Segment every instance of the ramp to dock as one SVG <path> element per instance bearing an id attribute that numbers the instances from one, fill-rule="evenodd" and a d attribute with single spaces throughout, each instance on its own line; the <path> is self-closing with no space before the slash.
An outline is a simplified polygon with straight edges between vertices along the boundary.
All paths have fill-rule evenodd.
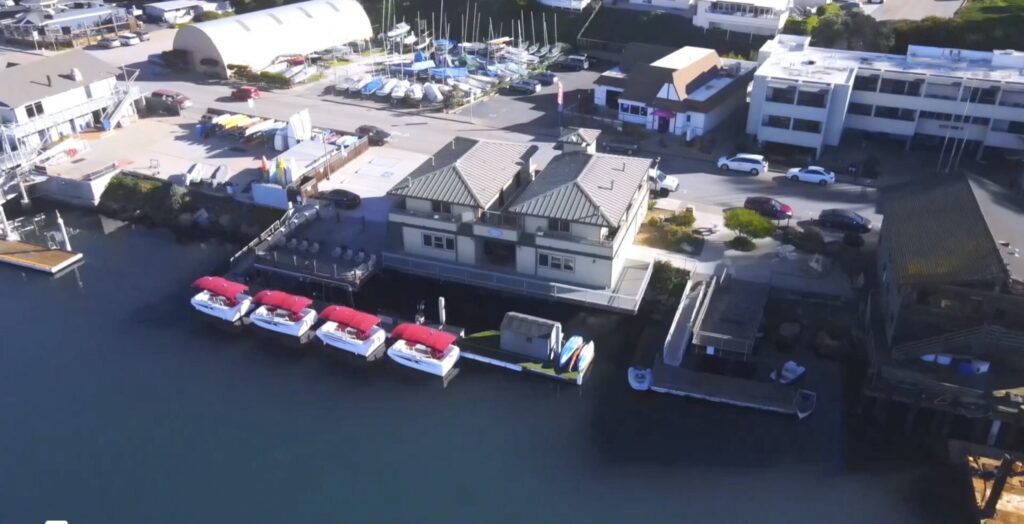
<path id="1" fill-rule="evenodd" d="M 84 258 L 82 254 L 60 249 L 53 249 L 20 241 L 0 240 L 0 262 L 7 264 L 51 274 L 55 274 Z"/>

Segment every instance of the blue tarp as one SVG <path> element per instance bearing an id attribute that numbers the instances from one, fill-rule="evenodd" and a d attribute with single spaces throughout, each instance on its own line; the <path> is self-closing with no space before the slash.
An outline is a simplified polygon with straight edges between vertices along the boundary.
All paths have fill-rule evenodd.
<path id="1" fill-rule="evenodd" d="M 426 61 L 415 62 L 408 64 L 391 64 L 389 67 L 390 71 L 395 72 L 400 72 L 411 75 L 423 70 L 435 68 L 436 64 L 431 60 L 424 60 Z"/>
<path id="2" fill-rule="evenodd" d="M 430 75 L 434 78 L 462 78 L 468 76 L 468 70 L 465 68 L 434 68 L 430 70 Z"/>

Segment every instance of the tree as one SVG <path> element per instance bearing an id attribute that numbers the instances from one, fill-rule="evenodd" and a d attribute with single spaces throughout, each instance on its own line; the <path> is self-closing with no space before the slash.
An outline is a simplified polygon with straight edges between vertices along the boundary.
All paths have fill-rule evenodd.
<path id="1" fill-rule="evenodd" d="M 879 22 L 873 18 L 861 12 L 844 12 L 840 10 L 833 10 L 819 17 L 817 25 L 810 32 L 814 44 L 820 47 L 876 52 L 888 52 L 894 44 L 894 35 L 890 26 Z"/>
<path id="2" fill-rule="evenodd" d="M 728 210 L 725 214 L 724 224 L 726 228 L 740 236 L 750 239 L 755 239 L 767 237 L 774 232 L 775 226 L 771 221 L 752 210 L 741 208 Z"/>

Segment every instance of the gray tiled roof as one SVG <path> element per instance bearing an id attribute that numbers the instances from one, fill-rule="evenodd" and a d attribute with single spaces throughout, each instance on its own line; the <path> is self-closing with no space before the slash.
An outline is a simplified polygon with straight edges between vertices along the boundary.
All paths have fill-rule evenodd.
<path id="1" fill-rule="evenodd" d="M 901 283 L 943 282 L 947 283 L 1004 282 L 1008 275 L 1007 270 L 992 233 L 969 181 L 963 175 L 937 180 L 931 180 L 894 190 L 884 197 L 884 219 L 882 230 L 888 240 L 895 278 Z M 1019 214 L 1016 219 L 1019 225 L 1021 219 Z"/>
<path id="2" fill-rule="evenodd" d="M 600 154 L 571 153 L 560 155 L 554 158 L 508 209 L 512 213 L 565 220 L 609 227 L 617 227 L 625 216 L 631 202 L 639 187 L 647 183 L 647 176 L 652 160 L 647 158 L 627 157 Z"/>
<path id="3" fill-rule="evenodd" d="M 70 51 L 29 63 L 0 70 L 0 105 L 8 107 L 17 107 L 107 78 L 115 76 L 118 72 L 117 68 L 81 49 Z M 82 75 L 82 80 L 77 82 L 71 77 L 72 69 L 77 69 Z"/>
<path id="4" fill-rule="evenodd" d="M 431 167 L 441 158 L 443 167 L 436 169 L 426 169 L 422 166 L 388 192 L 392 195 L 444 202 L 487 209 L 520 170 L 523 162 L 527 162 L 538 147 L 527 144 L 485 141 L 457 137 L 442 149 L 424 166 Z"/>

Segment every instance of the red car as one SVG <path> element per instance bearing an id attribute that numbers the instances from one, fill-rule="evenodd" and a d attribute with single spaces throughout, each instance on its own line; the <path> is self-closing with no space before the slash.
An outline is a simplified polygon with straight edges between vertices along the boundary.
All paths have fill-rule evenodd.
<path id="1" fill-rule="evenodd" d="M 260 92 L 258 88 L 253 86 L 243 86 L 235 89 L 231 94 L 231 98 L 235 100 L 246 101 L 260 98 Z"/>
<path id="2" fill-rule="evenodd" d="M 779 201 L 773 198 L 760 196 L 762 197 L 751 197 L 747 198 L 744 204 L 744 208 L 752 210 L 767 218 L 777 220 L 784 220 L 792 218 L 793 214 L 793 210 L 790 206 Z"/>

